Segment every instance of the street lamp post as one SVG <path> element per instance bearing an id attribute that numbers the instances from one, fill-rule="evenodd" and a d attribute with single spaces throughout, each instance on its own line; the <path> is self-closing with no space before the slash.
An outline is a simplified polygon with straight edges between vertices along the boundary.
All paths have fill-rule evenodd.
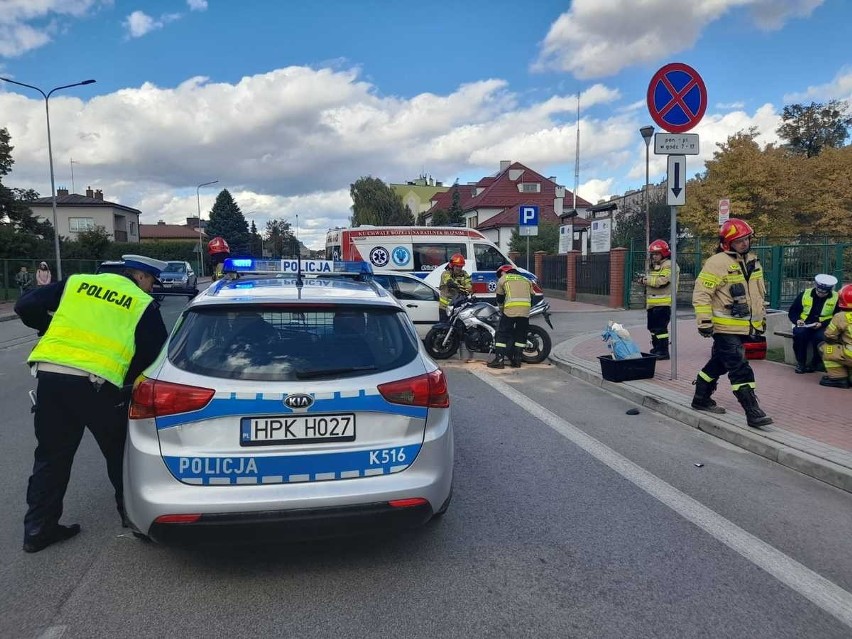
<path id="1" fill-rule="evenodd" d="M 210 182 L 203 183 L 197 186 L 197 200 L 198 222 L 199 246 L 198 244 L 199 252 L 199 268 L 200 276 L 204 278 L 203 261 L 202 238 L 202 231 L 200 207 L 200 188 L 206 186 L 218 183 L 218 179 Z"/>
<path id="2" fill-rule="evenodd" d="M 649 150 L 650 142 L 655 130 L 653 126 L 648 125 L 640 128 L 640 133 L 644 140 L 646 147 L 646 176 L 644 194 L 645 216 L 645 243 L 646 265 L 647 272 L 647 260 L 648 258 L 647 249 L 650 244 L 650 223 L 649 200 Z"/>
<path id="3" fill-rule="evenodd" d="M 97 82 L 93 79 L 90 79 L 72 84 L 59 86 L 52 89 L 47 93 L 38 87 L 31 85 L 15 81 L 1 76 L 0 80 L 13 84 L 36 90 L 44 97 L 47 123 L 47 134 L 49 158 L 51 185 L 52 209 L 54 232 L 54 245 L 56 257 L 57 276 L 60 281 L 62 278 L 62 272 L 59 237 L 59 231 L 57 222 L 56 201 L 56 195 L 52 154 L 52 148 L 50 131 L 49 110 L 49 97 L 55 92 L 63 89 L 91 84 Z"/>

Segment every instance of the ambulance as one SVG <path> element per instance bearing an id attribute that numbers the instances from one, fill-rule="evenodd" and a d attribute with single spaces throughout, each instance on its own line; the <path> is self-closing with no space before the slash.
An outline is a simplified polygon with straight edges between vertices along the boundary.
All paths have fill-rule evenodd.
<path id="1" fill-rule="evenodd" d="M 514 264 L 501 250 L 476 229 L 463 227 L 401 226 L 361 226 L 353 228 L 332 229 L 328 231 L 326 241 L 326 260 L 364 261 L 370 263 L 374 269 L 411 272 L 437 288 L 440 282 L 440 276 L 453 254 L 459 253 L 466 258 L 465 270 L 471 274 L 473 293 L 482 298 L 493 298 L 496 290 L 496 269 L 503 264 Z M 533 281 L 536 293 L 541 294 L 535 275 L 515 265 L 518 271 Z"/>

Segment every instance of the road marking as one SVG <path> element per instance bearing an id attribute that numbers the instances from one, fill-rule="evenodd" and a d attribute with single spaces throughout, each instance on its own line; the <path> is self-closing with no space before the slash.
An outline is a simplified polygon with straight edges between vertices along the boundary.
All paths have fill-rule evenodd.
<path id="1" fill-rule="evenodd" d="M 37 639 L 59 639 L 63 636 L 67 629 L 67 625 L 60 625 L 56 626 L 52 626 L 47 628 L 44 632 L 39 635 Z"/>
<path id="2" fill-rule="evenodd" d="M 634 463 L 513 388 L 484 371 L 470 370 L 471 373 L 598 460 L 748 560 L 846 625 L 852 628 L 852 594 L 756 537 Z"/>

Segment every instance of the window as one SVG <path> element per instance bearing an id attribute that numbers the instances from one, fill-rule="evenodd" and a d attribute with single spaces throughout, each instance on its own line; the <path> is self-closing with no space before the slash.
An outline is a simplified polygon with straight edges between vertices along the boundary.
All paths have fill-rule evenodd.
<path id="1" fill-rule="evenodd" d="M 521 183 L 521 191 L 527 193 L 536 193 L 540 192 L 540 183 Z"/>
<path id="2" fill-rule="evenodd" d="M 505 264 L 509 264 L 509 260 L 495 247 L 485 244 L 474 244 L 475 259 L 478 271 L 493 271 Z"/>
<path id="3" fill-rule="evenodd" d="M 130 222 L 130 235 L 135 236 L 137 235 L 137 231 L 136 226 L 137 226 L 136 222 Z"/>
<path id="4" fill-rule="evenodd" d="M 326 246 L 325 259 L 337 261 L 342 259 L 341 249 L 340 245 L 330 244 Z"/>
<path id="5" fill-rule="evenodd" d="M 478 225 L 478 215 L 474 215 L 476 216 L 469 217 L 467 220 L 467 224 L 468 228 L 476 228 Z"/>
<path id="6" fill-rule="evenodd" d="M 69 222 L 70 232 L 81 232 L 94 230 L 95 227 L 93 218 L 87 217 L 70 217 Z"/>
<path id="7" fill-rule="evenodd" d="M 467 258 L 465 243 L 460 242 L 458 243 L 427 243 L 413 244 L 414 262 L 414 270 L 419 271 L 431 271 L 444 263 L 448 262 L 451 256 L 456 253 L 460 253 Z"/>
<path id="8" fill-rule="evenodd" d="M 165 273 L 186 273 L 186 263 L 182 262 L 168 262 L 166 268 L 162 270 Z"/>
<path id="9" fill-rule="evenodd" d="M 427 285 L 412 278 L 406 277 L 396 277 L 397 290 L 394 295 L 401 300 L 430 301 L 438 301 L 435 291 Z"/>

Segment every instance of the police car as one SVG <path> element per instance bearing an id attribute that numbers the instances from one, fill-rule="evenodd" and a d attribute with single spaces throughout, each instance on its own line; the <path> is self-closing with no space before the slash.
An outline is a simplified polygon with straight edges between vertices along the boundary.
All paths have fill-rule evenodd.
<path id="1" fill-rule="evenodd" d="M 181 315 L 159 359 L 135 382 L 125 456 L 125 508 L 136 534 L 167 543 L 226 540 L 259 541 L 324 536 L 377 527 L 421 525 L 449 506 L 452 485 L 453 437 L 446 377 L 423 349 L 409 317 L 395 298 L 371 278 L 368 265 L 315 261 L 229 259 L 224 263 L 227 276 L 193 299 Z M 301 267 L 302 275 L 286 272 Z"/>

